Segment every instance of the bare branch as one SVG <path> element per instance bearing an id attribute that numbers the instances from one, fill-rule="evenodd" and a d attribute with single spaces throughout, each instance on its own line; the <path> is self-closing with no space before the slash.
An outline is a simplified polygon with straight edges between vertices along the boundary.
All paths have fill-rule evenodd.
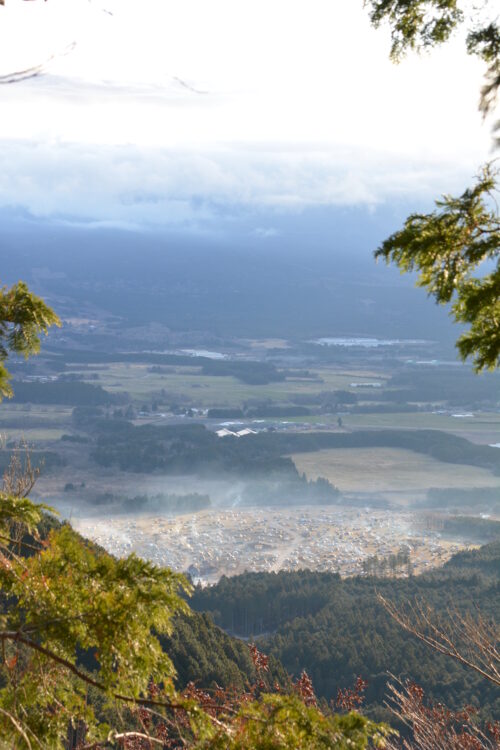
<path id="1" fill-rule="evenodd" d="M 15 539 L 8 536 L 2 535 L 0 533 L 0 540 L 5 541 L 9 544 L 18 545 L 39 553 L 42 551 L 43 547 L 30 544 L 22 540 L 20 541 Z"/>
<path id="2" fill-rule="evenodd" d="M 454 712 L 441 704 L 428 703 L 421 687 L 409 680 L 403 682 L 391 675 L 394 682 L 389 685 L 390 695 L 386 707 L 402 722 L 411 729 L 412 735 L 411 739 L 403 738 L 400 742 L 389 738 L 386 746 L 387 750 L 459 750 L 496 750 L 500 749 L 498 729 L 497 725 L 487 725 L 483 728 L 477 722 L 475 709 L 467 707 Z"/>
<path id="3" fill-rule="evenodd" d="M 17 732 L 21 735 L 30 750 L 32 750 L 32 746 L 28 736 L 21 725 L 12 714 L 0 707 L 0 714 L 6 717 L 12 724 L 15 728 Z"/>
<path id="4" fill-rule="evenodd" d="M 33 489 L 40 474 L 41 466 L 33 467 L 31 460 L 31 451 L 27 441 L 23 439 L 20 445 L 14 449 L 10 459 L 9 464 L 3 475 L 3 479 L 2 488 L 4 493 L 14 497 L 25 498 L 30 494 Z M 24 464 L 21 458 L 21 450 L 24 455 Z"/>
<path id="5" fill-rule="evenodd" d="M 34 66 L 18 71 L 3 75 L 0 75 L 0 85 L 15 83 L 37 77 L 43 73 L 47 65 L 58 56 L 63 56 L 71 52 L 76 46 L 76 41 L 72 41 L 61 53 L 54 53 L 42 62 Z"/>
<path id="6" fill-rule="evenodd" d="M 81 670 L 73 663 L 34 641 L 23 636 L 20 631 L 4 631 L 0 633 L 0 641 L 9 640 L 20 643 L 42 654 L 57 663 L 66 668 L 84 682 L 104 692 L 108 692 L 107 687 L 102 683 L 94 679 Z M 146 707 L 155 706 L 169 709 L 186 710 L 186 706 L 181 703 L 177 703 L 170 701 L 161 701 L 150 699 L 139 698 L 118 693 L 112 693 L 112 697 L 120 701 Z M 214 717 L 210 716 L 211 721 L 220 726 L 225 726 Z M 209 706 L 205 705 L 207 707 L 216 709 L 220 708 L 219 704 L 215 703 Z"/>
<path id="7" fill-rule="evenodd" d="M 151 736 L 151 735 L 145 733 L 130 731 L 131 732 L 112 733 L 107 742 L 96 742 L 82 746 L 79 746 L 79 750 L 96 750 L 104 747 L 113 741 L 121 742 L 128 739 L 145 739 L 151 743 L 163 746 L 165 745 L 164 741 Z"/>
<path id="8" fill-rule="evenodd" d="M 378 594 L 378 598 L 393 619 L 408 632 L 439 653 L 450 657 L 479 674 L 484 678 L 500 687 L 500 669 L 499 632 L 495 622 L 488 623 L 478 612 L 474 619 L 470 614 L 464 616 L 453 610 L 448 610 L 448 619 L 445 624 L 431 608 L 420 602 L 410 605 L 406 612 L 397 608 L 395 604 L 385 599 L 382 595 Z"/>

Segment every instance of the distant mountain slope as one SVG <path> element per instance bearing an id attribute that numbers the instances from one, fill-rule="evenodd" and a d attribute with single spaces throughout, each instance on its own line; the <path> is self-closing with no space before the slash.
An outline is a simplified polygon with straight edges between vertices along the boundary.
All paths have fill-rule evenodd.
<path id="1" fill-rule="evenodd" d="M 4 216 L 0 232 L 3 283 L 23 278 L 65 318 L 107 318 L 116 339 L 127 328 L 159 323 L 175 331 L 200 331 L 216 336 L 308 338 L 317 336 L 352 335 L 453 340 L 456 334 L 445 312 L 430 304 L 424 292 L 413 287 L 411 279 L 402 279 L 396 270 L 375 264 L 372 254 L 378 243 L 399 221 L 393 216 L 373 217 L 366 210 L 334 212 L 326 218 L 315 214 L 281 218 L 281 226 L 274 237 L 264 242 L 256 237 L 251 226 L 236 222 L 219 235 L 195 233 L 183 235 L 127 232 L 113 229 L 90 230 L 75 226 L 38 222 L 31 219 L 15 222 Z M 98 332 L 93 333 L 93 344 L 98 340 Z"/>

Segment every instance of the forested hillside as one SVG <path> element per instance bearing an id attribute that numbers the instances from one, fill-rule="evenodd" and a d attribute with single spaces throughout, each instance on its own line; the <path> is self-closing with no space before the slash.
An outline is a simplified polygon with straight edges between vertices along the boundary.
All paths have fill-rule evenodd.
<path id="1" fill-rule="evenodd" d="M 271 574 L 251 573 L 233 578 L 223 578 L 216 586 L 196 589 L 191 602 L 195 609 L 210 612 L 216 624 L 236 635 L 259 638 L 260 647 L 279 659 L 290 673 L 298 674 L 303 667 L 308 671 L 319 694 L 330 700 L 336 696 L 338 689 L 352 683 L 358 674 L 368 681 L 366 696 L 370 709 L 380 711 L 386 697 L 388 673 L 414 679 L 430 696 L 455 708 L 471 702 L 488 715 L 499 715 L 500 696 L 493 686 L 448 658 L 435 653 L 401 629 L 391 617 L 377 598 L 378 593 L 402 607 L 408 602 L 422 599 L 442 614 L 449 607 L 464 612 L 477 606 L 484 616 L 500 617 L 500 541 L 475 551 L 459 554 L 441 569 L 419 576 L 402 579 L 360 577 L 343 579 L 334 574 L 306 571 Z"/>
<path id="2" fill-rule="evenodd" d="M 203 688 L 213 688 L 217 685 L 226 688 L 233 688 L 242 691 L 257 678 L 255 667 L 251 657 L 248 643 L 240 639 L 230 636 L 214 624 L 212 619 L 208 614 L 192 612 L 189 616 L 181 615 L 176 619 L 173 633 L 162 641 L 165 649 L 172 659 L 177 673 L 176 684 L 182 690 L 191 681 Z M 286 671 L 275 657 L 271 656 L 269 662 L 269 676 L 272 682 L 284 686 L 288 683 Z"/>

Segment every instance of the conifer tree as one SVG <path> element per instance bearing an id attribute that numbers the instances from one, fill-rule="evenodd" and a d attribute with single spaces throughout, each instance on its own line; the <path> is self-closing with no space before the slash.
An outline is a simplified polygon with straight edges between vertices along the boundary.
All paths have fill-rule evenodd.
<path id="1" fill-rule="evenodd" d="M 374 254 L 396 264 L 402 272 L 418 271 L 418 283 L 440 304 L 452 303 L 451 314 L 454 321 L 470 326 L 458 339 L 457 346 L 462 359 L 471 358 L 476 371 L 497 368 L 500 364 L 500 219 L 498 211 L 498 171 L 490 163 L 481 169 L 474 185 L 457 198 L 447 195 L 436 202 L 436 211 L 426 214 L 413 214 L 407 219 L 403 228 L 389 237 Z M 455 0 L 365 0 L 375 28 L 385 22 L 390 25 L 392 40 L 391 57 L 396 63 L 409 51 L 423 51 L 447 42 L 458 27 L 465 27 L 467 52 L 480 58 L 486 65 L 485 80 L 480 93 L 479 108 L 485 117 L 493 112 L 500 84 L 500 26 L 497 3 L 493 0 L 487 0 L 479 6 Z M 500 134 L 500 121 L 495 121 L 493 128 L 494 135 Z M 496 137 L 493 144 L 500 147 L 500 138 Z M 481 265 L 487 271 L 481 273 Z"/>

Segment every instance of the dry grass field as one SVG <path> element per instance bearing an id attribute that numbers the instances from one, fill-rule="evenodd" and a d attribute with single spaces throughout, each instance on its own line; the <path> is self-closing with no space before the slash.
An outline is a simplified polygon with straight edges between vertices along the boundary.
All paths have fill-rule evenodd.
<path id="1" fill-rule="evenodd" d="M 322 476 L 329 480 L 344 492 L 367 492 L 388 493 L 392 498 L 397 493 L 403 500 L 405 495 L 414 496 L 423 493 L 431 487 L 450 488 L 485 487 L 500 487 L 500 479 L 487 470 L 471 466 L 444 463 L 409 450 L 385 448 L 351 448 L 318 451 L 314 453 L 299 453 L 291 456 L 299 472 L 304 472 L 308 478 L 313 479 Z"/>

